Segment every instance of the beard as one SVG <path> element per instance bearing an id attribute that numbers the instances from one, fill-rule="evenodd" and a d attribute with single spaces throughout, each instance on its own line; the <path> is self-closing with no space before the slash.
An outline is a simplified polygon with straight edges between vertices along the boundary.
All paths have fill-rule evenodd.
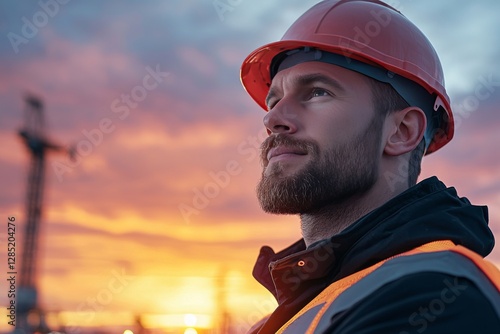
<path id="1" fill-rule="evenodd" d="M 261 179 L 257 187 L 257 194 L 261 207 L 265 212 L 279 214 L 302 214 L 313 213 L 328 205 L 337 205 L 347 201 L 354 196 L 368 191 L 375 183 L 378 177 L 382 117 L 376 114 L 367 128 L 355 137 L 330 149 L 323 152 L 317 142 L 313 140 L 300 140 L 286 134 L 279 134 L 268 137 L 261 145 L 261 160 L 264 166 Z M 300 170 L 290 175 L 280 161 L 268 165 L 267 154 L 270 149 L 277 146 L 283 146 L 297 148 L 307 153 L 309 160 Z"/>

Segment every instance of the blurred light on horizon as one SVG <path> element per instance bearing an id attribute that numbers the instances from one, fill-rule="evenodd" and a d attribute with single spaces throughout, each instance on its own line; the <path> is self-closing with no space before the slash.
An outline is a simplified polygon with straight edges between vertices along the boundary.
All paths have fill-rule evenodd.
<path id="1" fill-rule="evenodd" d="M 175 328 L 194 327 L 206 329 L 214 328 L 214 321 L 212 315 L 202 314 L 144 314 L 141 318 L 143 324 L 145 328 Z"/>
<path id="2" fill-rule="evenodd" d="M 192 314 L 186 314 L 184 317 L 184 322 L 187 327 L 194 327 L 196 326 L 198 321 L 196 315 Z"/>

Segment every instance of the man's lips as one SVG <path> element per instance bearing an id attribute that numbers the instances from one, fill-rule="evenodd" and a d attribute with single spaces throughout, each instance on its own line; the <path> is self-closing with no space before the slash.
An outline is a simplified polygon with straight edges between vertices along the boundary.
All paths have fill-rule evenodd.
<path id="1" fill-rule="evenodd" d="M 277 146 L 279 147 L 274 147 L 269 150 L 267 154 L 267 159 L 269 162 L 272 158 L 285 154 L 305 155 L 308 153 L 307 152 L 298 148 L 282 146 Z"/>

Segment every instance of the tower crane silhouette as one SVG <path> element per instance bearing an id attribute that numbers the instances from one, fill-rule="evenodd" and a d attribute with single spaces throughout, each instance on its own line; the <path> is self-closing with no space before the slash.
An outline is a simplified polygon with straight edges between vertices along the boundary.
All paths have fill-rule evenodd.
<path id="1" fill-rule="evenodd" d="M 30 162 L 27 186 L 26 209 L 26 219 L 24 229 L 24 238 L 21 243 L 22 247 L 21 269 L 18 274 L 17 310 L 16 327 L 14 333 L 48 333 L 49 329 L 45 324 L 44 315 L 39 305 L 37 283 L 37 260 L 39 233 L 41 221 L 45 173 L 45 156 L 50 151 L 67 151 L 64 147 L 51 142 L 46 136 L 45 131 L 43 104 L 40 99 L 32 95 L 25 97 L 24 126 L 18 133 L 30 153 Z M 30 318 L 30 314 L 34 314 L 36 319 L 35 324 Z"/>

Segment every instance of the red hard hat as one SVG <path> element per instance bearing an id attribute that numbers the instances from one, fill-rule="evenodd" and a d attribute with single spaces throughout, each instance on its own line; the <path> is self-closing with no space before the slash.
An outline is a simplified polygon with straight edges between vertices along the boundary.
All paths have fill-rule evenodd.
<path id="1" fill-rule="evenodd" d="M 427 113 L 428 123 L 435 127 L 430 137 L 426 154 L 436 151 L 452 139 L 454 130 L 453 117 L 449 99 L 444 86 L 444 76 L 438 56 L 432 45 L 419 29 L 397 10 L 378 0 L 327 0 L 316 4 L 295 21 L 287 31 L 280 41 L 265 45 L 252 52 L 244 61 L 241 68 L 241 80 L 244 87 L 253 99 L 267 111 L 265 100 L 271 83 L 271 66 L 276 57 L 284 52 L 304 48 L 311 48 L 343 56 L 347 59 L 385 69 L 388 76 L 396 75 L 425 89 L 431 98 L 430 106 L 414 105 L 422 108 L 426 107 L 431 112 Z M 434 118 L 435 122 L 429 122 L 429 117 Z M 395 87 L 404 99 L 404 94 Z"/>

